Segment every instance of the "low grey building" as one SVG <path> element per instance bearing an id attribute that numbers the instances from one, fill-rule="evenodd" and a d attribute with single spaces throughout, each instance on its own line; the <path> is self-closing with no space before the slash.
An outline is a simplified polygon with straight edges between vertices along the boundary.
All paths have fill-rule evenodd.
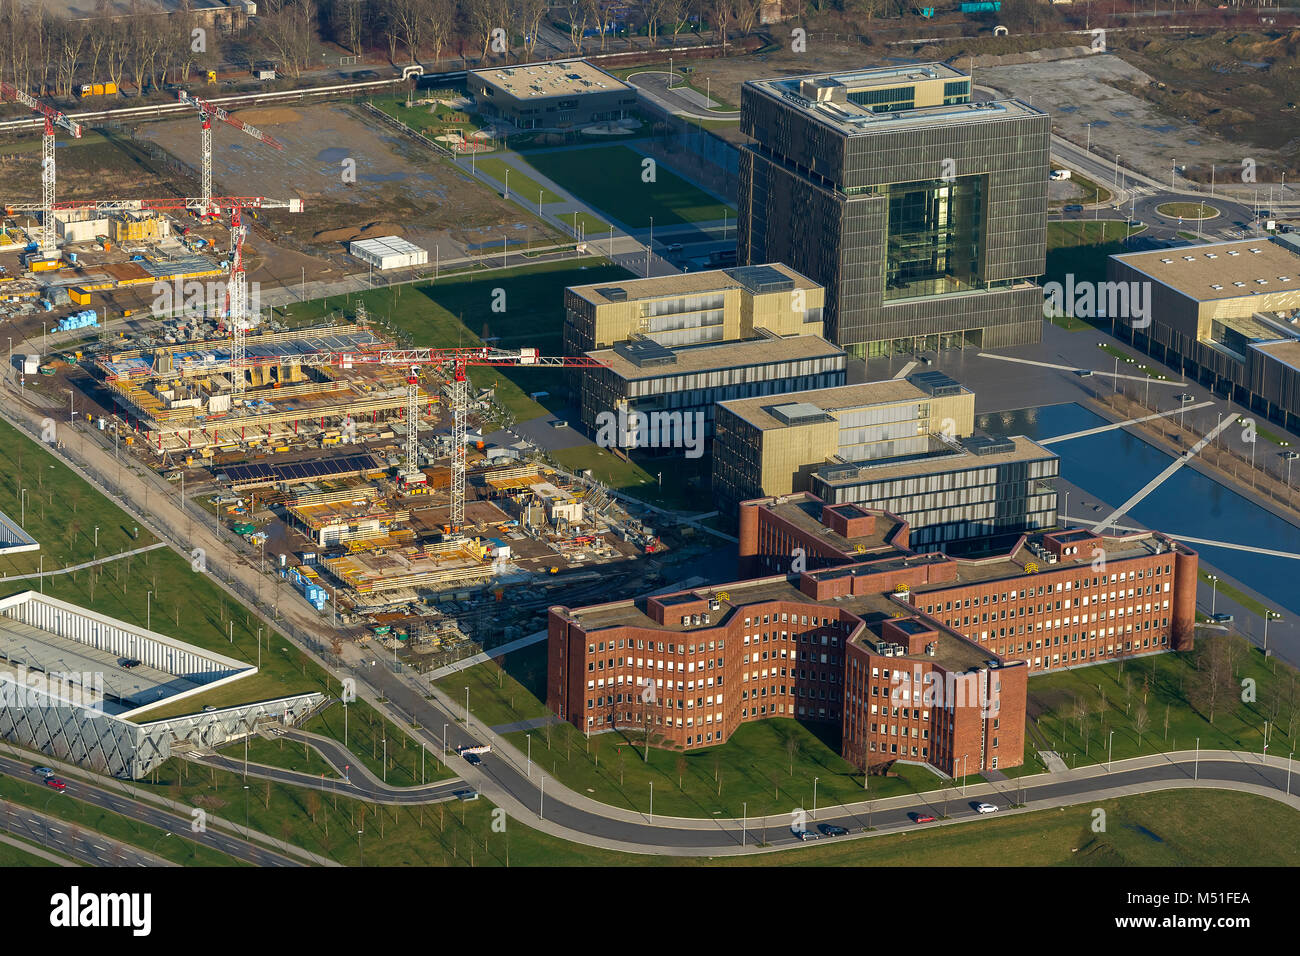
<path id="1" fill-rule="evenodd" d="M 484 115 L 502 119 L 521 129 L 563 129 L 622 119 L 631 115 L 638 101 L 635 88 L 582 59 L 475 70 L 467 73 L 467 84 L 477 110 Z"/>

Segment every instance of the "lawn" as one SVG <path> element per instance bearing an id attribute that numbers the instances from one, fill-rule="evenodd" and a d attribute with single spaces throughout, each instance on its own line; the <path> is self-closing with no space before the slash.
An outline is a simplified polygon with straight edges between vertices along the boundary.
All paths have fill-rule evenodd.
<path id="1" fill-rule="evenodd" d="M 180 837 L 166 838 L 168 831 L 78 800 L 72 794 L 76 786 L 76 781 L 69 781 L 69 791 L 62 793 L 52 792 L 48 787 L 0 774 L 0 815 L 6 814 L 9 803 L 26 806 L 58 818 L 85 831 L 96 831 L 115 841 L 137 847 L 177 864 L 207 866 L 243 866 L 247 864 L 218 851 Z"/>
<path id="2" fill-rule="evenodd" d="M 633 731 L 603 733 L 587 738 L 570 724 L 558 724 L 531 731 L 532 760 L 572 789 L 609 805 L 645 812 L 650 810 L 650 787 L 653 783 L 655 815 L 694 817 L 785 814 L 795 807 L 813 807 L 815 781 L 817 806 L 826 807 L 876 796 L 882 797 L 941 789 L 942 779 L 922 767 L 894 764 L 898 777 L 872 777 L 864 794 L 862 773 L 838 755 L 838 729 L 828 726 L 815 731 L 793 719 L 776 718 L 742 725 L 725 744 L 684 754 L 650 747 L 648 764 L 641 736 Z M 523 753 L 529 744 L 523 731 L 505 735 Z M 971 773 L 970 783 L 980 779 Z"/>
<path id="3" fill-rule="evenodd" d="M 421 746 L 381 716 L 377 710 L 358 698 L 345 708 L 336 702 L 301 725 L 301 729 L 343 742 L 365 765 L 375 777 L 394 787 L 408 787 L 456 776 L 437 760 L 431 748 L 427 756 L 421 753 Z M 227 756 L 237 756 L 232 752 Z"/>
<path id="4" fill-rule="evenodd" d="M 23 520 L 25 530 L 41 544 L 40 550 L 0 559 L 0 574 L 8 575 L 34 573 L 40 566 L 49 571 L 155 543 L 157 539 L 104 496 L 100 495 L 63 463 L 6 422 L 0 421 L 0 508 L 16 522 Z M 5 592 L 38 585 L 34 579 L 29 583 L 0 586 Z M 98 527 L 98 547 L 94 546 Z"/>
<path id="5" fill-rule="evenodd" d="M 471 714 L 476 725 L 499 726 L 525 720 L 548 716 L 550 712 L 543 702 L 546 672 L 546 641 L 455 673 L 436 682 L 437 688 L 456 702 L 465 701 L 465 687 L 469 687 Z"/>
<path id="6" fill-rule="evenodd" d="M 339 774 L 310 746 L 282 737 L 273 740 L 254 736 L 248 742 L 247 752 L 241 743 L 223 749 L 223 756 L 233 760 L 243 760 L 246 752 L 248 762 L 331 778 L 338 778 Z"/>
<path id="7" fill-rule="evenodd" d="M 1145 794 L 1014 816 L 1000 816 L 934 829 L 863 840 L 820 841 L 798 851 L 741 859 L 712 860 L 711 865 L 888 866 L 945 867 L 1011 866 L 1024 867 L 1061 866 L 1155 867 L 1190 866 L 1294 866 L 1300 863 L 1300 814 L 1276 801 L 1251 794 L 1210 790 L 1180 790 Z M 1105 811 L 1106 830 L 1098 834 L 1092 829 L 1097 808 Z"/>
<path id="8" fill-rule="evenodd" d="M 576 266 L 570 262 L 546 263 L 369 291 L 355 296 L 337 296 L 291 306 L 288 313 L 295 322 L 318 321 L 341 310 L 352 313 L 359 302 L 413 346 L 476 346 L 488 339 L 501 348 L 535 347 L 545 355 L 562 355 L 563 293 L 567 286 L 626 279 L 630 274 L 620 267 L 596 259 L 593 266 Z M 469 376 L 476 388 L 497 387 L 497 399 L 520 421 L 546 414 L 546 409 L 527 396 L 535 391 L 549 391 L 552 397 L 547 403 L 558 409 L 563 403 L 565 380 L 561 369 L 534 369 L 470 368 Z"/>
<path id="9" fill-rule="evenodd" d="M 1070 181 L 1083 190 L 1084 196 L 1069 200 L 1053 201 L 1052 205 L 1057 206 L 1069 203 L 1074 203 L 1088 205 L 1109 202 L 1112 195 L 1110 191 L 1090 179 L 1073 170 Z M 1053 164 L 1053 169 L 1065 168 Z"/>
<path id="10" fill-rule="evenodd" d="M 505 160 L 498 157 L 484 157 L 473 160 L 475 167 L 500 182 L 504 184 L 506 179 L 506 170 L 510 170 L 509 183 L 510 197 L 529 206 L 535 202 L 540 192 L 542 203 L 547 204 L 565 201 L 563 197 L 544 187 L 540 184 L 517 169 L 511 167 Z"/>
<path id="11" fill-rule="evenodd" d="M 209 573 L 196 572 L 188 560 L 166 547 L 94 567 L 45 579 L 43 593 L 251 664 L 261 663 L 256 674 L 196 696 L 142 713 L 140 722 L 197 712 L 204 706 L 226 706 L 313 692 L 338 695 L 341 685 L 281 635 L 271 631 L 213 581 Z M 28 527 L 42 542 L 42 553 L 55 553 L 57 564 L 47 557 L 46 567 L 80 563 L 93 558 L 93 526 L 99 524 L 99 554 L 121 550 L 134 543 L 132 519 L 36 443 L 0 421 L 0 499 L 22 479 L 28 490 Z M 0 596 L 35 587 L 36 582 L 0 582 Z M 265 585 L 266 602 L 278 601 L 283 581 Z M 75 520 L 55 518 L 59 508 L 75 501 Z M 389 737 L 407 739 L 391 722 L 384 721 Z M 155 540 L 141 528 L 141 542 Z"/>
<path id="12" fill-rule="evenodd" d="M 1262 618 L 1267 610 L 1263 604 L 1233 586 L 1220 578 L 1217 584 L 1217 590 L 1247 608 L 1253 611 Z M 1198 568 L 1198 576 L 1203 583 L 1212 584 L 1209 572 Z"/>
<path id="13" fill-rule="evenodd" d="M 1107 762 L 1109 746 L 1116 760 L 1145 754 L 1196 749 L 1225 749 L 1261 753 L 1266 722 L 1269 726 L 1270 753 L 1284 755 L 1297 749 L 1294 736 L 1300 729 L 1300 674 L 1274 657 L 1269 664 L 1243 637 L 1226 634 L 1198 639 L 1198 650 L 1189 654 L 1161 654 L 1141 659 L 1031 677 L 1027 709 L 1032 728 L 1026 736 L 1026 766 L 1007 770 L 1010 776 L 1042 770 L 1033 752 L 1042 745 L 1061 754 L 1069 765 Z M 1247 692 L 1253 681 L 1253 700 Z"/>
<path id="14" fill-rule="evenodd" d="M 643 156 L 628 147 L 615 145 L 573 150 L 531 152 L 524 154 L 526 161 L 544 175 L 596 209 L 628 227 L 646 229 L 652 222 L 658 227 L 712 221 L 735 216 L 735 210 L 675 174 L 661 163 L 656 164 L 654 182 L 643 182 Z"/>
<path id="15" fill-rule="evenodd" d="M 1180 218 L 1186 220 L 1198 220 L 1214 218 L 1220 214 L 1218 209 L 1203 202 L 1171 202 L 1158 205 L 1155 209 L 1157 213 L 1168 218 Z"/>
<path id="16" fill-rule="evenodd" d="M 1073 274 L 1076 281 L 1100 281 L 1105 279 L 1108 256 L 1125 252 L 1124 239 L 1134 231 L 1127 225 L 1127 221 L 1113 220 L 1068 220 L 1048 222 L 1046 272 L 1042 282 L 1054 281 L 1065 283 L 1067 274 Z"/>
<path id="17" fill-rule="evenodd" d="M 53 867 L 58 865 L 44 858 L 6 843 L 0 843 L 0 868 L 29 867 Z"/>

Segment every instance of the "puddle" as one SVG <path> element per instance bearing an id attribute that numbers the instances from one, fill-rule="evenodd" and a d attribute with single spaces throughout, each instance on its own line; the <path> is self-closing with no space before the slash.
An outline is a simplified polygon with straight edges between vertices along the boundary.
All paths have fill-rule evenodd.
<path id="1" fill-rule="evenodd" d="M 337 163 L 346 158 L 350 155 L 350 151 L 346 148 L 342 147 L 332 147 L 321 150 L 315 157 L 319 161 L 333 163 Z"/>

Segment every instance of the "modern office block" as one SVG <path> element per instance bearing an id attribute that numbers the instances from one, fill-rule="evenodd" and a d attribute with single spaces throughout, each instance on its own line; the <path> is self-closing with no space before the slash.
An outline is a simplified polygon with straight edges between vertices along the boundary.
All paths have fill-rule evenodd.
<path id="1" fill-rule="evenodd" d="M 996 348 L 1035 343 L 1041 339 L 1042 293 L 1034 280 L 1044 272 L 1051 122 L 1047 114 L 1015 99 L 979 104 L 970 101 L 971 77 L 938 63 L 917 66 L 751 81 L 742 88 L 741 129 L 754 141 L 740 153 L 738 261 L 786 263 L 825 286 L 827 337 L 854 354 L 865 356 L 960 347 Z"/>

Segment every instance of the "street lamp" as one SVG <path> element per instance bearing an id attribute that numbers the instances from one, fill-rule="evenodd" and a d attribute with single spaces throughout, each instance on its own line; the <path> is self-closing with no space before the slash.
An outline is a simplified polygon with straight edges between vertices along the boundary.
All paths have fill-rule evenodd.
<path id="1" fill-rule="evenodd" d="M 244 784 L 243 789 L 245 797 L 245 809 L 246 811 L 245 830 L 247 834 L 249 823 L 249 793 L 250 787 Z"/>
<path id="2" fill-rule="evenodd" d="M 152 591 L 147 591 L 147 630 L 151 630 L 151 607 Z"/>
<path id="3" fill-rule="evenodd" d="M 1109 734 L 1108 743 L 1108 773 L 1111 769 L 1113 764 L 1113 740 L 1114 730 L 1111 730 Z"/>
<path id="4" fill-rule="evenodd" d="M 812 817 L 815 821 L 817 809 L 817 789 L 818 779 L 816 776 L 814 779 L 813 800 Z"/>
<path id="5" fill-rule="evenodd" d="M 531 778 L 531 734 L 526 734 L 527 744 L 527 776 Z"/>
<path id="6" fill-rule="evenodd" d="M 442 734 L 443 754 L 444 762 L 447 756 L 447 731 L 448 723 L 444 722 Z"/>
<path id="7" fill-rule="evenodd" d="M 1211 617 L 1214 617 L 1217 598 L 1217 582 L 1219 579 L 1217 575 L 1212 575 L 1207 575 L 1212 585 L 1212 604 Z"/>
<path id="8" fill-rule="evenodd" d="M 648 818 L 652 823 L 653 819 L 653 781 L 649 781 L 649 790 L 650 798 Z"/>
<path id="9" fill-rule="evenodd" d="M 1266 609 L 1265 613 L 1264 640 L 1263 650 L 1267 655 L 1268 647 L 1268 624 L 1270 620 L 1283 620 L 1281 615 Z"/>
<path id="10" fill-rule="evenodd" d="M 747 828 L 747 803 L 742 801 L 742 847 L 746 846 Z M 1288 788 L 1289 786 L 1289 777 L 1288 779 Z"/>
<path id="11" fill-rule="evenodd" d="M 464 688 L 466 692 L 466 730 L 469 731 L 470 727 L 469 693 L 470 689 L 468 685 Z"/>
<path id="12" fill-rule="evenodd" d="M 357 832 L 360 857 L 360 865 L 364 867 L 363 829 L 358 829 Z"/>

